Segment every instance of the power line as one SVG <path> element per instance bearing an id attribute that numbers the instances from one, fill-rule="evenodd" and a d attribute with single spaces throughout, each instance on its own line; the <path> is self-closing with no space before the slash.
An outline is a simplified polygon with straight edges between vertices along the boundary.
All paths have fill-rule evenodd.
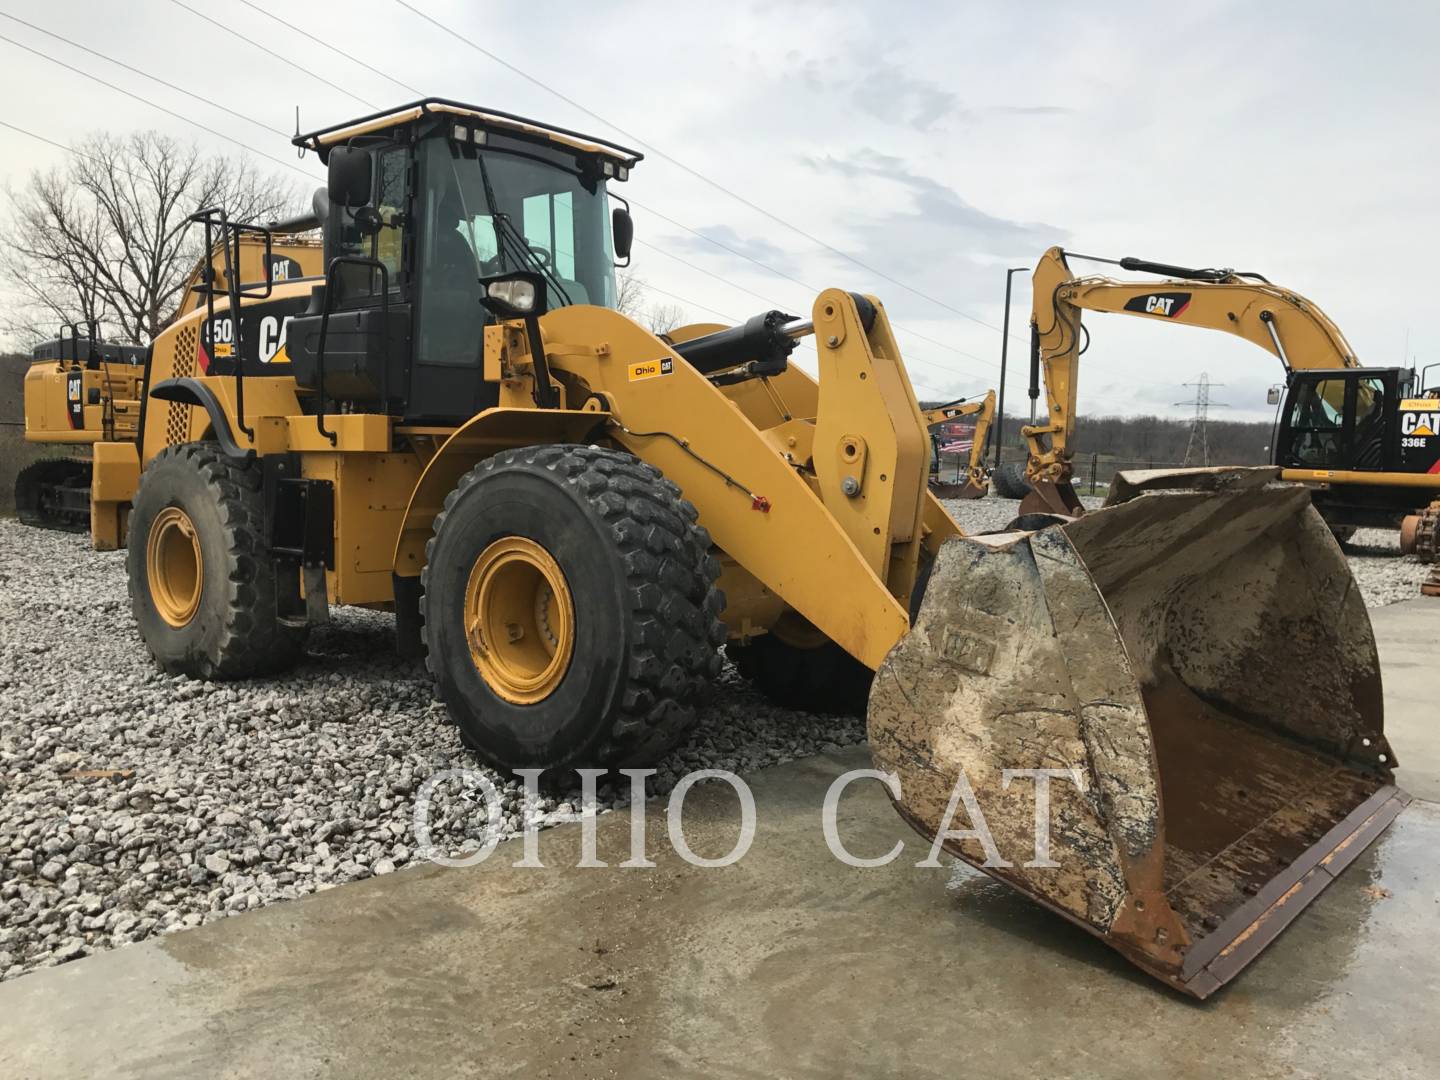
<path id="1" fill-rule="evenodd" d="M 134 66 L 102 53 L 95 49 L 31 23 L 5 12 L 0 12 L 0 16 L 112 64 L 141 77 L 152 81 L 263 129 L 273 134 L 288 137 L 288 132 L 270 126 L 167 81 Z"/>
<path id="2" fill-rule="evenodd" d="M 657 156 L 825 249 L 842 257 L 873 274 L 962 317 L 997 332 L 1000 328 L 926 294 L 840 250 L 720 184 L 635 134 L 601 115 L 488 50 L 404 0 L 394 0 L 399 5 L 490 59 L 601 123 L 645 147 Z M 634 204 L 732 254 L 751 262 L 812 292 L 818 292 L 814 287 L 747 254 L 713 239 L 632 199 Z M 996 361 L 987 360 L 894 323 L 896 329 L 992 367 L 998 366 Z"/>
<path id="3" fill-rule="evenodd" d="M 878 277 L 961 317 L 998 333 L 1002 332 L 1000 328 L 913 287 L 834 246 L 730 189 L 577 101 L 442 23 L 405 0 L 394 0 L 401 6 L 505 68 L 649 150 L 655 155 L 809 241 Z"/>
<path id="4" fill-rule="evenodd" d="M 46 144 L 78 157 L 104 164 L 108 164 L 104 159 L 96 155 L 90 154 L 41 135 L 4 120 L 0 120 L 0 125 L 15 132 Z M 142 178 L 130 170 L 123 167 L 117 166 L 122 172 L 136 182 L 142 182 Z"/>
<path id="5" fill-rule="evenodd" d="M 755 298 L 774 307 L 774 301 L 767 297 L 671 252 L 636 237 L 635 243 L 732 288 Z M 984 381 L 982 376 L 961 372 L 912 353 L 905 361 L 924 364 L 950 376 L 960 375 L 974 381 Z M 705 309 L 717 314 L 724 314 L 712 308 Z M 651 287 L 647 279 L 646 288 Z M 734 321 L 733 317 L 725 315 Z"/>
<path id="6" fill-rule="evenodd" d="M 172 3 L 209 24 L 275 58 L 293 69 L 301 72 L 332 89 L 375 110 L 379 108 L 376 104 L 350 92 L 310 70 L 279 54 L 222 23 L 178 0 L 171 0 Z"/>
<path id="7" fill-rule="evenodd" d="M 732 325 L 738 324 L 741 320 L 731 314 L 701 303 L 651 284 L 647 280 L 640 283 L 645 291 L 654 292 L 686 305 L 718 316 Z M 935 388 L 915 378 L 914 384 L 939 394 Z M 803 347 L 809 346 L 814 352 L 814 345 L 807 341 L 797 343 Z M 654 248 L 662 254 L 667 254 L 660 249 Z"/>
<path id="8" fill-rule="evenodd" d="M 0 35 L 0 39 L 50 62 L 99 83 L 108 88 L 156 109 L 262 157 L 312 178 L 312 173 L 249 145 L 230 138 L 217 130 L 204 125 L 166 107 L 13 39 Z M 149 74 L 138 68 L 74 41 L 13 16 L 0 12 L 5 17 L 30 29 L 60 41 L 209 106 L 282 136 L 287 133 L 263 124 L 208 98 Z M 811 292 L 817 291 L 811 285 L 772 267 L 742 252 L 657 211 L 647 207 L 648 212 L 738 257 L 746 259 L 765 269 L 797 284 Z M 254 47 L 269 52 L 256 42 L 196 11 L 178 0 L 171 0 L 179 7 Z M 690 262 L 647 243 L 650 248 L 677 260 L 698 271 L 757 297 L 768 304 L 773 302 Z M 259 8 L 248 0 L 241 0 L 248 6 L 312 40 L 324 45 L 318 38 Z M 335 52 L 407 89 L 414 89 L 335 47 L 326 46 Z M 10 124 L 4 124 L 12 129 L 82 157 L 90 156 Z M 733 317 L 654 286 L 656 291 L 733 321 Z M 963 355 L 972 355 L 896 325 L 898 329 Z M 372 104 L 327 80 L 321 79 L 323 83 L 367 105 Z M 927 364 L 948 375 L 961 374 L 919 357 L 913 357 L 916 361 Z M 977 361 L 985 363 L 981 358 L 971 356 Z"/>
<path id="9" fill-rule="evenodd" d="M 708 243 L 721 249 L 730 254 L 750 262 L 766 271 L 791 281 L 813 294 L 819 291 L 815 287 L 748 254 L 713 238 L 648 206 L 632 200 L 633 204 L 676 227 L 692 234 Z M 328 44 L 312 34 L 266 11 L 248 0 L 240 0 L 247 6 L 271 18 L 292 30 L 394 83 L 418 94 L 420 91 L 353 55 Z M 891 326 L 897 331 L 992 368 L 996 366 L 996 362 L 982 358 L 957 347 L 930 337 L 893 321 Z M 175 4 L 245 42 L 255 48 L 268 52 L 262 45 L 230 28 L 194 10 L 180 0 L 170 0 Z M 976 378 L 976 376 L 947 368 L 920 357 L 913 357 L 917 362 L 926 363 L 951 376 L 959 376 L 963 378 Z M 356 100 L 375 108 L 373 104 L 343 88 L 326 80 L 320 80 L 333 88 Z M 467 39 L 460 39 L 488 56 L 492 55 Z M 419 16 L 433 22 L 435 21 L 417 9 L 410 8 Z M 495 57 L 499 63 L 508 68 L 513 66 Z M 518 69 L 514 69 L 518 74 L 530 78 Z M 669 158 L 659 151 L 655 151 L 659 156 Z M 610 123 L 600 117 L 596 116 L 603 123 Z M 765 303 L 774 303 L 762 297 Z M 563 100 L 570 101 L 561 94 Z M 717 276 L 717 280 L 727 281 Z M 587 115 L 596 115 L 587 111 Z"/>
<path id="10" fill-rule="evenodd" d="M 679 228 L 728 253 L 753 264 L 768 272 L 798 285 L 811 294 L 818 294 L 818 288 L 792 275 L 778 269 L 753 256 L 672 218 L 637 200 L 631 199 L 633 205 L 674 226 Z M 990 367 L 996 367 L 997 363 L 975 355 L 957 347 L 930 337 L 901 324 L 892 322 L 893 328 L 910 336 Z"/>
<path id="11" fill-rule="evenodd" d="M 293 24 L 258 5 L 250 0 L 239 0 L 242 4 L 280 24 L 295 33 L 346 59 L 359 66 L 412 93 L 423 96 L 422 91 L 392 76 L 317 36 Z"/>
<path id="12" fill-rule="evenodd" d="M 49 55 L 36 48 L 24 44 L 4 35 L 0 35 L 0 40 L 33 54 L 49 62 L 102 85 L 111 90 L 156 109 L 234 145 L 299 173 L 314 181 L 316 175 L 298 166 L 250 146 L 142 96 Z"/>

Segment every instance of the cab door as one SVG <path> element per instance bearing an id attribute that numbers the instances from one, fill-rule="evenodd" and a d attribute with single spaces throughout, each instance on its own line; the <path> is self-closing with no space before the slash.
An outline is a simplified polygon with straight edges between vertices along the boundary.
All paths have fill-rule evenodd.
<path id="1" fill-rule="evenodd" d="M 1277 446 L 1276 463 L 1287 468 L 1329 471 L 1386 471 L 1394 467 L 1394 440 L 1390 431 L 1394 410 L 1396 385 L 1394 372 L 1349 370 L 1296 373 L 1292 375 Z"/>
<path id="2" fill-rule="evenodd" d="M 480 277 L 498 252 L 497 228 L 483 176 L 472 150 L 466 154 L 443 137 L 429 137 L 420 143 L 419 168 L 422 192 L 414 217 L 417 252 L 418 311 L 407 418 L 451 424 L 460 422 L 497 403 L 498 386 L 483 379 L 483 327 L 491 317 L 481 303 Z"/>

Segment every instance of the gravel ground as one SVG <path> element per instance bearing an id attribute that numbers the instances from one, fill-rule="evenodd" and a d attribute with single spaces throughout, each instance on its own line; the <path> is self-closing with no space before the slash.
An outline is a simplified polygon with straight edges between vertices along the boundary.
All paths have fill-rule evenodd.
<path id="1" fill-rule="evenodd" d="M 432 695 L 422 669 L 394 655 L 390 615 L 340 608 L 331 626 L 312 633 L 304 660 L 287 677 L 262 683 L 208 684 L 162 676 L 144 653 L 130 619 L 123 553 L 94 553 L 83 537 L 37 531 L 0 518 L 0 979 L 403 867 L 417 858 L 412 823 L 416 793 L 439 770 L 478 769 Z M 755 694 L 728 667 L 690 742 L 661 763 L 648 791 L 663 795 L 685 772 L 704 767 L 744 772 L 861 741 L 862 720 L 780 710 Z M 1372 606 L 1414 597 L 1423 574 L 1420 565 L 1393 555 L 1393 536 L 1361 533 L 1352 565 Z M 438 791 L 431 822 L 438 842 L 452 851 L 474 843 L 479 816 L 455 786 Z M 1015 514 L 1016 502 L 993 498 L 950 505 L 962 522 L 974 531 L 1001 529 Z M 526 800 L 516 779 L 488 774 L 504 795 L 504 832 L 515 833 Z M 579 793 L 545 794 L 530 808 L 544 820 L 565 820 Z M 626 806 L 629 791 L 601 788 L 601 808 Z"/>

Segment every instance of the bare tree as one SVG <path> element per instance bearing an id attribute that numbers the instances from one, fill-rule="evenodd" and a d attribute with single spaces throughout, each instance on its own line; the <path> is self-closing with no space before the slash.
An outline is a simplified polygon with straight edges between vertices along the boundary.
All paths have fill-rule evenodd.
<path id="1" fill-rule="evenodd" d="M 643 280 L 632 272 L 621 272 L 616 274 L 616 310 L 634 319 L 640 319 L 645 311 L 648 290 Z"/>
<path id="2" fill-rule="evenodd" d="M 644 314 L 644 321 L 652 332 L 658 335 L 667 334 L 687 321 L 684 309 L 675 304 L 657 304 L 649 307 Z"/>
<path id="3" fill-rule="evenodd" d="M 617 293 L 616 310 L 645 325 L 656 335 L 666 334 L 687 321 L 685 308 L 673 303 L 649 303 L 650 288 L 644 280 L 632 272 L 617 273 Z"/>
<path id="4" fill-rule="evenodd" d="M 247 159 L 203 154 L 199 147 L 150 130 L 119 137 L 95 133 L 76 145 L 68 167 L 33 173 L 18 192 L 7 187 L 8 219 L 0 227 L 0 277 L 17 299 L 0 320 L 0 330 L 26 342 L 54 335 L 59 324 L 79 318 L 98 322 L 110 338 L 140 344 L 155 337 L 178 304 L 188 274 L 204 255 L 204 229 L 188 224 L 187 217 L 199 209 L 223 205 L 232 220 L 254 222 L 287 215 L 299 202 L 295 183 L 259 173 Z"/>

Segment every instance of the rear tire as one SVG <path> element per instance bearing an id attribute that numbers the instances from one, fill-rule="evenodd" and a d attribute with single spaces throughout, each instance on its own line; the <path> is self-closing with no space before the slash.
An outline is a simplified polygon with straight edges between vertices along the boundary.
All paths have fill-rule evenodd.
<path id="1" fill-rule="evenodd" d="M 429 670 L 466 744 L 484 761 L 501 769 L 645 766 L 652 764 L 682 740 L 695 722 L 697 704 L 719 672 L 724 596 L 714 585 L 720 570 L 695 509 L 659 471 L 624 452 L 576 445 L 548 445 L 503 452 L 480 463 L 462 478 L 435 521 L 422 578 L 421 616 Z"/>
<path id="2" fill-rule="evenodd" d="M 1024 476 L 1025 463 L 1003 463 L 991 473 L 991 485 L 997 494 L 1004 498 L 1013 499 L 1021 499 L 1032 490 Z"/>
<path id="3" fill-rule="evenodd" d="M 280 624 L 277 614 L 277 579 L 263 536 L 263 506 L 260 469 L 225 456 L 214 444 L 188 443 L 163 449 L 143 471 L 131 512 L 127 564 L 132 611 L 146 645 L 165 672 L 207 679 L 228 679 L 275 672 L 289 666 L 301 653 L 307 629 Z"/>
<path id="4" fill-rule="evenodd" d="M 769 700 L 780 706 L 798 711 L 854 716 L 865 715 L 873 673 L 839 646 L 807 626 L 815 641 L 786 640 L 783 623 L 744 645 L 732 641 L 725 650 L 740 673 Z"/>

